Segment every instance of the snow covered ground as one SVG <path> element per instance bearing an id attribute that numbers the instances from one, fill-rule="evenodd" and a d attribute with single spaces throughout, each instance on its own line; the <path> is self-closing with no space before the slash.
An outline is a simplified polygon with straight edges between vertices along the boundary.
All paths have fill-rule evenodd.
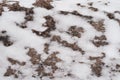
<path id="1" fill-rule="evenodd" d="M 0 0 L 0 80 L 120 80 L 120 0 Z"/>

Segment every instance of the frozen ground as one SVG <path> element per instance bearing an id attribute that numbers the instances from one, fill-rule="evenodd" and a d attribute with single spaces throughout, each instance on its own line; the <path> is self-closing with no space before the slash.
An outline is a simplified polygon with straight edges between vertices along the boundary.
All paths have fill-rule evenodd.
<path id="1" fill-rule="evenodd" d="M 0 80 L 120 80 L 120 0 L 4 0 L 0 0 Z"/>

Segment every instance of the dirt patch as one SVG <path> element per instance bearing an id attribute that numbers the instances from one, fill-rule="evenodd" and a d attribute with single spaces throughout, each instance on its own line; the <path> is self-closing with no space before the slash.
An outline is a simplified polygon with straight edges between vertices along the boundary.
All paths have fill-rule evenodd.
<path id="1" fill-rule="evenodd" d="M 90 55 L 89 60 L 93 60 L 102 59 L 106 57 L 105 53 L 101 53 L 102 55 L 103 56 L 99 56 L 95 57 L 91 56 Z"/>
<path id="2" fill-rule="evenodd" d="M 46 29 L 45 31 L 41 32 L 41 34 L 40 35 L 46 38 L 49 37 L 51 37 L 50 32 L 51 32 L 50 28 Z"/>
<path id="3" fill-rule="evenodd" d="M 17 27 L 18 25 L 19 27 L 25 29 L 23 28 L 27 28 L 26 22 L 21 23 L 19 24 L 20 23 L 15 23 Z"/>
<path id="4" fill-rule="evenodd" d="M 12 65 L 19 64 L 19 65 L 23 66 L 27 63 L 25 62 L 21 62 L 17 60 L 10 58 L 8 58 L 8 60 Z"/>
<path id="5" fill-rule="evenodd" d="M 33 5 L 38 7 L 42 7 L 48 9 L 48 10 L 53 8 L 53 6 L 49 3 L 53 1 L 51 0 L 36 0 L 36 1 Z"/>
<path id="6" fill-rule="evenodd" d="M 10 37 L 8 35 L 4 36 L 0 35 L 0 41 L 3 42 L 4 46 L 6 46 L 7 47 L 12 45 L 13 43 L 14 42 L 10 41 Z"/>
<path id="7" fill-rule="evenodd" d="M 44 17 L 46 21 L 43 25 L 44 26 L 50 28 L 50 30 L 55 30 L 56 29 L 55 26 L 55 21 L 53 17 L 49 15 Z"/>
<path id="8" fill-rule="evenodd" d="M 33 16 L 34 12 L 33 9 L 35 8 L 27 8 L 26 7 L 25 12 L 26 15 L 24 19 L 27 21 L 33 21 Z"/>
<path id="9" fill-rule="evenodd" d="M 93 2 L 90 2 L 86 4 L 90 5 L 88 6 L 93 6 Z"/>
<path id="10" fill-rule="evenodd" d="M 82 52 L 80 53 L 85 54 L 85 51 L 80 48 L 76 43 L 68 43 L 67 41 L 63 40 L 62 40 L 60 36 L 54 35 L 51 39 L 51 41 L 56 41 L 61 44 L 63 45 L 61 46 L 63 46 L 73 49 L 71 50 Z"/>
<path id="11" fill-rule="evenodd" d="M 44 60 L 44 65 L 51 66 L 53 74 L 56 70 L 57 69 L 59 68 L 56 66 L 56 63 L 62 61 L 62 60 L 55 55 L 59 54 L 59 52 L 53 52 L 50 56 L 49 55 L 45 61 Z"/>
<path id="12" fill-rule="evenodd" d="M 89 60 L 95 60 L 96 62 L 95 63 L 91 65 L 91 69 L 94 76 L 95 75 L 98 77 L 102 76 L 102 67 L 103 67 L 105 63 L 101 61 L 103 60 L 102 59 L 106 57 L 105 53 L 101 53 L 102 55 L 103 56 L 99 56 L 95 57 L 91 56 L 90 55 Z"/>
<path id="13" fill-rule="evenodd" d="M 50 32 L 56 29 L 55 25 L 56 23 L 53 17 L 49 15 L 44 17 L 46 21 L 43 25 L 44 27 L 48 27 L 47 28 L 45 31 L 41 32 L 41 36 L 46 37 L 50 37 L 50 35 L 51 37 Z"/>
<path id="14" fill-rule="evenodd" d="M 92 43 L 97 47 L 108 45 L 109 43 L 106 41 L 107 39 L 105 35 L 100 35 L 102 36 L 97 37 L 99 36 L 95 36 L 94 39 L 93 41 L 92 39 Z"/>
<path id="15" fill-rule="evenodd" d="M 38 74 L 40 77 L 41 75 L 41 78 L 46 76 L 52 79 L 53 77 L 54 79 L 54 74 L 53 76 L 54 72 L 59 68 L 56 66 L 56 63 L 61 61 L 61 59 L 56 56 L 59 52 L 53 52 L 52 54 L 47 57 L 47 59 L 46 59 L 40 63 L 38 68 L 35 70 Z M 51 67 L 48 69 L 52 71 L 49 72 L 47 72 L 46 73 L 45 68 L 49 67 Z"/>
<path id="16" fill-rule="evenodd" d="M 97 22 L 92 21 L 88 21 L 94 28 L 95 29 L 100 32 L 105 32 L 104 22 L 105 21 L 101 20 Z"/>
<path id="17" fill-rule="evenodd" d="M 33 21 L 33 16 L 31 15 L 27 15 L 26 17 L 25 15 L 25 20 L 28 21 Z"/>
<path id="18" fill-rule="evenodd" d="M 66 32 L 72 36 L 75 36 L 79 38 L 81 37 L 81 33 L 84 33 L 84 29 L 82 27 L 72 26 L 68 29 L 68 32 Z"/>
<path id="19" fill-rule="evenodd" d="M 116 13 L 120 14 L 120 11 L 114 11 L 114 13 Z"/>
<path id="20" fill-rule="evenodd" d="M 1 17 L 3 10 L 4 12 L 3 7 L 0 3 L 0 15 Z"/>
<path id="21" fill-rule="evenodd" d="M 98 10 L 98 8 L 92 7 L 88 7 L 88 9 L 93 10 L 91 11 L 97 12 Z"/>
<path id="22" fill-rule="evenodd" d="M 50 44 L 46 43 L 44 45 L 44 52 L 47 54 L 49 54 L 49 51 L 48 53 Z"/>
<path id="23" fill-rule="evenodd" d="M 102 67 L 104 64 L 99 58 L 95 60 L 97 61 L 95 63 L 91 65 L 91 67 L 93 74 L 94 74 L 98 77 L 102 76 L 102 72 L 101 74 L 102 70 Z"/>
<path id="24" fill-rule="evenodd" d="M 116 64 L 116 69 L 120 69 L 120 64 Z"/>
<path id="25" fill-rule="evenodd" d="M 5 76 L 12 76 L 12 75 L 16 78 L 18 78 L 18 75 L 16 74 L 16 70 L 11 68 L 10 65 L 4 75 Z"/>
<path id="26" fill-rule="evenodd" d="M 120 26 L 120 19 L 116 18 L 114 13 L 118 13 L 119 15 L 119 13 L 120 12 L 116 11 L 113 13 L 106 13 L 109 19 L 112 19 L 118 22 Z"/>
<path id="27" fill-rule="evenodd" d="M 9 10 L 12 11 L 23 11 L 27 8 L 23 7 L 22 8 L 19 4 L 19 2 L 17 2 L 10 5 L 7 5 Z"/>
<path id="28" fill-rule="evenodd" d="M 94 17 L 90 16 L 89 16 L 81 14 L 77 11 L 67 12 L 69 11 L 60 11 L 60 14 L 66 15 L 71 14 L 85 19 L 92 19 Z"/>
<path id="29" fill-rule="evenodd" d="M 41 36 L 41 32 L 33 29 L 32 28 L 32 32 L 36 34 L 37 36 Z"/>
<path id="30" fill-rule="evenodd" d="M 75 5 L 82 7 L 86 7 L 86 6 L 79 3 L 78 3 Z"/>
<path id="31" fill-rule="evenodd" d="M 41 60 L 41 55 L 37 53 L 37 52 L 34 48 L 30 48 L 27 54 L 30 58 L 31 63 L 35 65 L 35 64 L 39 64 Z"/>
<path id="32" fill-rule="evenodd" d="M 107 13 L 108 18 L 110 19 L 114 19 L 115 17 L 113 13 Z"/>

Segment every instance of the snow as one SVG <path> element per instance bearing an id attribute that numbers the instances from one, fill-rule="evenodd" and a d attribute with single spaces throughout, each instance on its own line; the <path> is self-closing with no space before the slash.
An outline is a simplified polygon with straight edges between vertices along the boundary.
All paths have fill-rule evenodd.
<path id="1" fill-rule="evenodd" d="M 120 14 L 118 13 L 114 13 L 114 11 L 120 11 L 120 1 L 118 0 L 64 0 L 52 0 L 54 1 L 50 4 L 55 8 L 48 10 L 44 8 L 31 5 L 36 2 L 34 1 L 36 0 L 10 0 L 11 1 L 19 1 L 20 5 L 29 8 L 34 7 L 33 12 L 34 10 L 34 16 L 33 14 L 34 19 L 35 20 L 26 22 L 27 28 L 22 28 L 16 25 L 16 22 L 20 24 L 24 22 L 25 12 L 23 11 L 9 11 L 9 9 L 5 7 L 4 6 L 4 11 L 0 17 L 0 31 L 5 30 L 8 32 L 5 34 L 0 33 L 0 36 L 9 35 L 10 37 L 10 41 L 12 41 L 14 45 L 9 46 L 5 46 L 1 40 L 0 41 L 0 80 L 119 80 L 120 78 L 120 67 L 118 68 L 116 72 L 111 70 L 112 69 L 116 70 L 116 65 L 118 64 L 120 65 L 120 32 L 120 23 L 114 19 L 109 19 L 105 12 L 111 13 L 115 14 L 115 18 L 119 19 L 120 21 Z M 30 62 L 30 58 L 27 54 L 29 50 L 29 48 L 33 48 L 38 52 L 36 53 L 41 55 L 42 62 L 48 58 L 52 53 L 57 51 L 59 52 L 56 56 L 62 60 L 55 65 L 59 68 L 53 73 L 54 77 L 53 79 L 49 78 L 49 76 L 44 76 L 40 79 L 41 75 L 37 75 L 37 72 L 35 71 L 40 64 L 36 65 L 34 65 Z M 50 32 L 51 35 L 57 35 L 61 37 L 61 40 L 64 40 L 71 44 L 76 43 L 79 47 L 85 51 L 84 55 L 81 54 L 81 52 L 72 50 L 70 47 L 62 46 L 64 45 L 59 42 L 55 41 L 51 41 L 51 37 L 47 38 L 43 37 L 44 36 L 39 36 L 32 32 L 32 29 L 42 32 L 46 30 L 48 28 L 43 26 L 43 25 L 46 21 L 47 20 L 43 17 L 49 15 L 53 17 L 56 23 L 55 25 L 56 29 Z M 63 14 L 59 14 L 59 11 L 67 11 L 71 12 L 75 10 L 84 15 L 91 16 L 93 17 L 93 21 L 105 20 L 104 21 L 105 32 L 101 32 L 96 30 L 93 26 L 88 23 L 89 20 L 72 14 L 65 15 Z M 105 57 L 103 59 L 99 59 L 106 64 L 102 67 L 101 76 L 99 77 L 97 76 L 92 72 L 91 65 L 95 63 L 96 60 L 91 60 L 90 61 L 89 56 L 96 57 L 103 55 L 100 53 L 105 53 Z M 92 39 L 93 40 L 95 36 L 102 36 L 100 35 L 105 35 L 107 39 L 108 45 L 97 47 L 92 43 Z M 84 28 L 84 33 L 81 33 L 81 37 L 79 38 L 75 36 L 72 36 L 69 34 L 67 32 L 70 27 L 71 26 L 75 26 Z M 8 67 L 9 66 L 13 67 L 12 68 L 22 72 L 22 74 L 19 74 L 19 78 L 15 78 L 12 74 L 12 76 L 4 76 L 5 73 Z M 13 65 L 8 61 L 8 57 L 12 58 L 21 62 L 26 62 L 25 66 L 21 66 L 17 64 Z M 98 11 L 93 11 L 89 9 L 90 5 L 86 4 L 90 2 L 94 2 L 92 7 L 98 8 L 100 10 Z M 49 54 L 44 53 L 44 45 L 45 43 L 49 43 Z M 45 66 L 46 72 L 52 72 L 51 67 L 49 66 Z M 82 4 L 80 5 L 84 5 L 87 7 L 82 7 L 75 5 L 78 3 Z M 105 3 L 109 3 L 106 6 Z M 67 75 L 70 73 L 69 77 Z M 1 3 L 3 1 L 1 0 L 0 0 Z M 35 75 L 35 77 L 32 76 Z M 9 5 L 9 0 L 8 3 Z M 108 66 L 110 67 L 105 67 Z"/>

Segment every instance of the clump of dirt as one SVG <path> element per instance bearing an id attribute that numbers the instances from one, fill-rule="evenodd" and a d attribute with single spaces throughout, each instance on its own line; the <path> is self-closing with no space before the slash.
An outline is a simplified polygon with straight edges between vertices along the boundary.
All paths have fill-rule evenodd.
<path id="1" fill-rule="evenodd" d="M 47 55 L 49 52 L 48 53 L 49 50 L 49 46 L 51 46 L 47 43 L 45 43 L 44 46 L 44 51 Z"/>
<path id="2" fill-rule="evenodd" d="M 37 36 L 41 36 L 41 32 L 34 29 L 32 29 L 32 32 L 36 34 Z"/>
<path id="3" fill-rule="evenodd" d="M 98 8 L 93 7 L 89 7 L 87 8 L 95 12 L 98 11 Z"/>
<path id="4" fill-rule="evenodd" d="M 8 61 L 13 65 L 18 64 L 22 66 L 23 66 L 27 63 L 25 62 L 21 62 L 12 58 L 9 58 L 8 56 Z"/>
<path id="5" fill-rule="evenodd" d="M 44 17 L 46 21 L 43 25 L 44 26 L 50 28 L 50 30 L 52 30 L 56 29 L 55 26 L 55 21 L 53 17 L 49 15 Z"/>
<path id="6" fill-rule="evenodd" d="M 93 3 L 91 2 L 87 4 L 91 7 L 88 7 L 79 3 L 77 3 L 77 6 L 84 7 L 85 7 L 95 12 L 99 11 L 98 10 L 98 8 L 92 7 Z"/>
<path id="7" fill-rule="evenodd" d="M 7 47 L 12 45 L 13 43 L 14 42 L 10 41 L 10 37 L 7 35 L 4 36 L 0 35 L 0 41 L 3 42 L 4 46 L 6 46 Z"/>
<path id="8" fill-rule="evenodd" d="M 28 21 L 33 21 L 33 16 L 31 15 L 27 15 L 26 17 L 25 15 L 25 20 Z"/>
<path id="9" fill-rule="evenodd" d="M 118 52 L 120 52 L 120 49 L 118 49 Z"/>
<path id="10" fill-rule="evenodd" d="M 56 63 L 61 61 L 61 59 L 56 56 L 59 52 L 53 52 L 52 54 L 47 57 L 47 59 L 46 59 L 42 62 L 40 63 L 38 68 L 36 69 L 36 73 L 37 72 L 39 76 L 44 77 L 45 76 L 49 76 L 50 78 L 54 78 L 53 73 L 54 75 L 54 73 L 58 68 L 56 65 Z M 52 67 L 50 69 L 52 70 L 50 72 L 46 72 L 45 69 L 47 67 Z"/>
<path id="11" fill-rule="evenodd" d="M 3 10 L 4 12 L 3 7 L 0 3 L 0 15 L 1 17 Z"/>
<path id="12" fill-rule="evenodd" d="M 19 3 L 19 1 L 14 2 L 16 3 L 10 4 L 6 4 L 6 5 L 10 11 L 25 11 L 26 15 L 33 14 L 34 14 L 33 8 L 29 8 L 21 6 Z"/>
<path id="13" fill-rule="evenodd" d="M 39 75 L 42 80 L 43 77 L 47 77 L 46 76 L 50 78 L 51 79 L 55 78 L 54 77 L 53 73 L 51 72 L 45 72 L 45 68 L 41 63 L 38 68 L 35 70 L 38 74 L 38 77 Z"/>
<path id="14" fill-rule="evenodd" d="M 97 22 L 92 21 L 88 21 L 94 28 L 95 29 L 100 32 L 105 32 L 104 22 L 105 21 L 101 20 Z"/>
<path id="15" fill-rule="evenodd" d="M 120 11 L 114 11 L 114 13 L 116 13 L 120 14 Z"/>
<path id="16" fill-rule="evenodd" d="M 53 1 L 51 0 L 36 0 L 36 2 L 32 4 L 35 6 L 40 7 L 42 7 L 48 9 L 48 10 L 54 8 L 54 7 L 49 3 Z"/>
<path id="17" fill-rule="evenodd" d="M 18 78 L 18 75 L 16 73 L 17 70 L 13 69 L 9 66 L 7 70 L 4 75 L 5 76 L 12 76 L 12 75 L 16 78 Z"/>
<path id="18" fill-rule="evenodd" d="M 34 48 L 30 48 L 27 54 L 30 58 L 31 63 L 35 65 L 35 64 L 39 64 L 41 60 L 41 55 L 37 53 L 37 52 Z"/>
<path id="19" fill-rule="evenodd" d="M 91 65 L 91 67 L 93 74 L 94 74 L 98 77 L 102 76 L 102 72 L 101 74 L 102 70 L 102 68 L 104 64 L 101 60 L 101 59 L 98 58 L 98 60 L 97 58 L 95 63 Z"/>
<path id="20" fill-rule="evenodd" d="M 46 20 L 46 21 L 43 25 L 44 27 L 48 27 L 47 28 L 45 31 L 41 32 L 41 36 L 46 37 L 50 37 L 50 32 L 56 29 L 55 25 L 56 23 L 53 17 L 49 15 L 44 17 Z"/>
<path id="21" fill-rule="evenodd" d="M 105 53 L 101 53 L 102 55 L 103 56 L 99 56 L 95 57 L 91 56 L 90 55 L 89 60 L 93 60 L 102 59 L 106 57 Z"/>
<path id="22" fill-rule="evenodd" d="M 33 21 L 33 16 L 34 12 L 33 9 L 35 8 L 26 8 L 25 11 L 26 17 L 25 15 L 25 20 L 28 21 Z"/>
<path id="23" fill-rule="evenodd" d="M 4 34 L 8 32 L 6 30 L 2 30 L 1 33 Z"/>
<path id="24" fill-rule="evenodd" d="M 93 6 L 93 2 L 89 2 L 87 3 L 89 6 Z"/>
<path id="25" fill-rule="evenodd" d="M 102 59 L 106 57 L 105 53 L 100 53 L 103 55 L 101 56 L 96 57 L 90 56 L 89 55 L 89 60 L 95 60 L 96 62 L 95 63 L 91 65 L 91 69 L 93 73 L 94 74 L 98 77 L 103 76 L 101 74 L 102 70 L 102 66 L 103 67 L 105 63 L 102 62 Z"/>
<path id="26" fill-rule="evenodd" d="M 62 61 L 62 60 L 55 55 L 59 54 L 59 52 L 54 52 L 49 56 L 48 56 L 46 60 L 42 63 L 44 63 L 44 65 L 51 66 L 53 74 L 56 70 L 57 69 L 59 68 L 56 66 L 56 63 Z"/>
<path id="27" fill-rule="evenodd" d="M 92 39 L 92 43 L 97 47 L 104 46 L 109 44 L 110 43 L 106 42 L 107 39 L 105 35 L 100 35 L 102 36 L 97 37 L 99 36 L 95 36 L 94 39 L 93 41 Z"/>
<path id="28" fill-rule="evenodd" d="M 61 43 L 61 37 L 57 35 L 54 35 L 51 40 L 52 41 L 58 41 L 56 42 Z"/>
<path id="29" fill-rule="evenodd" d="M 43 64 L 39 64 L 39 67 L 35 70 L 38 74 L 39 75 L 43 75 L 41 74 L 45 73 L 44 65 Z"/>
<path id="30" fill-rule="evenodd" d="M 17 2 L 10 5 L 7 5 L 9 10 L 12 11 L 23 11 L 27 8 L 23 7 L 22 8 L 19 4 L 19 2 Z"/>
<path id="31" fill-rule="evenodd" d="M 82 53 L 83 54 L 85 54 L 85 51 L 80 48 L 76 43 L 68 43 L 67 41 L 63 40 L 62 40 L 60 36 L 54 35 L 51 39 L 51 41 L 56 41 L 61 44 L 62 44 L 62 46 L 68 47 L 75 51 L 78 51 Z"/>
<path id="32" fill-rule="evenodd" d="M 34 16 L 32 15 L 34 15 L 34 11 L 32 10 L 35 8 L 26 8 L 25 11 L 25 18 L 24 16 L 25 21 L 22 23 L 20 27 L 24 28 L 28 28 L 27 27 L 26 25 L 28 21 L 33 21 L 34 20 Z"/>
<path id="33" fill-rule="evenodd" d="M 20 78 L 18 77 L 22 74 L 21 71 L 20 71 L 16 69 L 12 69 L 11 66 L 8 66 L 8 68 L 4 74 L 4 76 L 9 77 L 10 76 L 14 76 L 16 78 Z M 9 58 L 8 56 L 8 61 L 13 65 L 14 65 L 18 64 L 21 68 L 21 66 L 25 66 L 26 62 L 21 62 L 12 58 Z"/>
<path id="34" fill-rule="evenodd" d="M 60 11 L 60 14 L 67 15 L 71 13 L 67 11 Z"/>
<path id="35" fill-rule="evenodd" d="M 110 19 L 114 19 L 115 17 L 113 13 L 107 13 L 108 18 Z"/>
<path id="36" fill-rule="evenodd" d="M 112 19 L 118 22 L 120 26 L 120 19 L 116 18 L 114 14 L 115 13 L 119 13 L 118 10 L 117 12 L 111 13 L 107 13 L 108 18 L 111 19 Z"/>
<path id="37" fill-rule="evenodd" d="M 74 15 L 78 16 L 82 18 L 88 19 L 92 19 L 94 17 L 90 16 L 89 16 L 81 14 L 77 11 L 72 11 L 74 12 L 69 12 L 73 15 Z"/>
<path id="38" fill-rule="evenodd" d="M 50 32 L 51 32 L 50 28 L 46 29 L 45 31 L 41 32 L 41 34 L 40 35 L 46 38 L 47 37 L 51 37 Z"/>
<path id="39" fill-rule="evenodd" d="M 33 6 L 32 8 L 27 8 L 25 9 L 25 13 L 26 15 L 30 15 L 34 14 L 33 8 L 34 10 Z"/>
<path id="40" fill-rule="evenodd" d="M 93 7 L 93 2 L 86 3 L 88 4 L 88 6 L 85 5 L 82 5 L 83 4 L 77 3 L 77 6 L 80 6 L 80 7 L 85 7 L 95 12 L 97 12 L 98 11 L 98 8 Z M 89 6 L 89 7 L 88 7 Z M 92 18 L 92 17 L 91 18 Z"/>
<path id="41" fill-rule="evenodd" d="M 120 64 L 116 64 L 116 69 L 120 69 Z"/>
<path id="42" fill-rule="evenodd" d="M 100 35 L 102 36 L 97 37 L 99 36 L 95 36 L 94 39 L 97 40 L 107 40 L 107 39 L 105 35 Z"/>
<path id="43" fill-rule="evenodd" d="M 79 3 L 78 3 L 75 5 L 82 7 L 86 7 L 86 6 Z"/>
<path id="44" fill-rule="evenodd" d="M 21 28 L 27 28 L 26 22 L 24 22 L 20 24 L 18 23 L 14 23 Z"/>
<path id="45" fill-rule="evenodd" d="M 68 29 L 68 32 L 67 33 L 73 36 L 75 36 L 79 38 L 81 37 L 81 33 L 84 33 L 84 29 L 82 27 L 72 26 Z"/>
<path id="46" fill-rule="evenodd" d="M 88 19 L 92 19 L 94 17 L 90 16 L 89 16 L 81 14 L 77 11 L 67 12 L 69 11 L 60 11 L 60 14 L 66 15 L 70 14 L 81 17 L 82 18 Z"/>

